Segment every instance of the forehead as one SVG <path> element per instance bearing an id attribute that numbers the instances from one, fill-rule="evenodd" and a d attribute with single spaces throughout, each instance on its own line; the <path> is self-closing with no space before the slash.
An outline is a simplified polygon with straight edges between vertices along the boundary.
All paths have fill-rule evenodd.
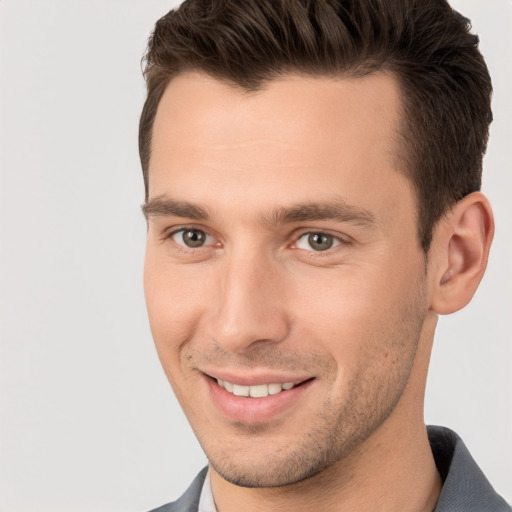
<path id="1" fill-rule="evenodd" d="M 290 75 L 265 83 L 259 91 L 248 91 L 217 80 L 200 72 L 180 74 L 169 84 L 160 102 L 153 128 L 153 148 L 169 143 L 170 139 L 180 136 L 200 136 L 203 144 L 213 145 L 254 143 L 266 139 L 279 145 L 296 143 L 306 137 L 311 144 L 315 143 L 315 134 L 320 133 L 326 144 L 333 142 L 344 143 L 340 139 L 365 133 L 373 137 L 372 144 L 378 142 L 388 146 L 388 150 L 392 149 L 392 138 L 396 128 L 400 103 L 397 82 L 391 74 L 381 72 L 370 74 L 362 78 L 333 78 Z M 372 132 L 367 131 L 371 123 Z"/>
<path id="2" fill-rule="evenodd" d="M 400 109 L 399 88 L 392 75 L 378 72 L 362 78 L 340 78 L 288 76 L 269 82 L 258 92 L 247 92 L 200 73 L 183 74 L 175 78 L 168 86 L 160 102 L 153 128 L 152 153 L 149 168 L 149 198 L 168 194 L 203 204 L 206 197 L 233 202 L 239 197 L 242 203 L 256 205 L 254 199 L 263 194 L 268 202 L 309 201 L 323 194 L 348 195 L 347 200 L 365 207 L 388 193 L 396 195 L 390 184 L 398 178 L 395 142 Z"/>

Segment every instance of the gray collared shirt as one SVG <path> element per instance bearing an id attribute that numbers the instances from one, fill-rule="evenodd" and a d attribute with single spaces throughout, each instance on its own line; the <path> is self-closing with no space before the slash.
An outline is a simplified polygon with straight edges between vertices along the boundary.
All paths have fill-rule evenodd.
<path id="1" fill-rule="evenodd" d="M 496 492 L 474 460 L 460 437 L 454 432 L 446 428 L 434 426 L 428 426 L 427 430 L 431 447 L 437 467 L 443 481 L 443 487 L 434 512 L 511 512 L 511 507 Z"/>
<path id="2" fill-rule="evenodd" d="M 449 429 L 441 427 L 427 426 L 429 440 L 437 467 L 443 481 L 443 487 L 434 512 L 512 512 L 511 508 L 494 490 L 472 457 L 459 436 Z M 205 467 L 199 474 L 186 492 L 178 501 L 163 506 L 150 512 L 217 512 L 210 485 L 209 475 Z"/>

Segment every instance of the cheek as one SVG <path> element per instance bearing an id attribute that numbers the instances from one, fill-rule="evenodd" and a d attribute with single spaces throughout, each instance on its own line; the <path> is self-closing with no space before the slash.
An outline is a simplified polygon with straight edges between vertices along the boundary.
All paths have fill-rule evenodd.
<path id="1" fill-rule="evenodd" d="M 330 332 L 333 336 L 351 333 L 351 339 L 357 332 L 370 330 L 372 324 L 377 321 L 387 303 L 382 286 L 376 278 L 373 283 L 367 269 L 363 270 L 352 267 L 330 272 L 321 269 L 317 276 L 309 276 L 296 287 L 302 291 L 294 294 L 297 300 L 296 311 L 302 310 L 301 319 L 313 330 Z"/>
<path id="2" fill-rule="evenodd" d="M 205 297 L 205 283 L 193 278 L 189 269 L 170 265 L 166 258 L 148 248 L 144 268 L 144 286 L 146 302 L 151 330 L 156 347 L 164 368 L 169 364 L 177 364 L 179 355 L 180 349 L 193 335 L 202 311 Z"/>
<path id="3" fill-rule="evenodd" d="M 167 260 L 159 255 L 155 255 L 147 250 L 144 271 L 144 286 L 147 309 L 152 335 L 160 362 L 168 380 L 177 398 L 186 413 L 189 409 L 187 403 L 185 381 L 190 385 L 190 372 L 185 372 L 182 362 L 182 349 L 194 336 L 202 314 L 203 304 L 202 298 L 205 294 L 204 287 L 198 286 L 196 281 L 187 275 L 188 271 L 168 264 Z"/>
<path id="4" fill-rule="evenodd" d="M 305 337 L 313 338 L 332 355 L 340 368 L 357 368 L 360 361 L 370 366 L 379 361 L 392 361 L 407 343 L 414 344 L 416 340 L 412 340 L 413 334 L 417 330 L 418 316 L 419 285 L 413 285 L 417 280 L 417 273 L 409 272 L 387 272 L 382 267 L 376 268 L 367 265 L 363 268 L 350 267 L 326 276 L 321 280 L 317 279 L 301 285 L 301 289 L 309 291 L 296 296 L 300 298 L 294 306 L 295 312 L 301 311 L 300 318 Z M 404 302 L 409 305 L 404 310 Z M 410 298 L 404 301 L 404 297 Z"/>

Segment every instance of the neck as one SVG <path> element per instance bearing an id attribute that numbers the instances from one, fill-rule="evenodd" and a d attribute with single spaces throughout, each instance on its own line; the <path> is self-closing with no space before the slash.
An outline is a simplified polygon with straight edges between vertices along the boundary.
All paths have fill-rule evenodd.
<path id="1" fill-rule="evenodd" d="M 432 333 L 424 332 L 423 340 L 431 340 L 420 345 L 412 373 L 424 375 L 423 379 L 411 379 L 400 401 L 392 413 L 368 439 L 353 450 L 351 454 L 314 476 L 304 481 L 286 486 L 274 488 L 244 488 L 229 483 L 211 468 L 211 486 L 218 512 L 256 511 L 261 512 L 269 511 L 296 512 L 319 510 L 327 512 L 364 511 L 385 511 L 407 510 L 418 512 L 430 512 L 434 509 L 441 490 L 442 484 L 434 462 L 423 419 L 423 401 L 426 377 L 435 322 L 433 318 L 426 326 Z"/>

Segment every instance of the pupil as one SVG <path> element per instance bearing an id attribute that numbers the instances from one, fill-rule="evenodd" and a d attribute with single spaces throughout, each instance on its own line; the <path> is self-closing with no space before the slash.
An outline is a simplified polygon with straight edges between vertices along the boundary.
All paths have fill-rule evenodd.
<path id="1" fill-rule="evenodd" d="M 332 236 L 320 233 L 313 233 L 308 236 L 308 241 L 311 247 L 315 250 L 320 251 L 324 251 L 332 247 L 333 243 L 333 238 Z"/>
<path id="2" fill-rule="evenodd" d="M 197 230 L 186 230 L 183 235 L 183 240 L 186 245 L 190 247 L 199 247 L 203 245 L 205 240 L 205 235 L 203 231 Z"/>

